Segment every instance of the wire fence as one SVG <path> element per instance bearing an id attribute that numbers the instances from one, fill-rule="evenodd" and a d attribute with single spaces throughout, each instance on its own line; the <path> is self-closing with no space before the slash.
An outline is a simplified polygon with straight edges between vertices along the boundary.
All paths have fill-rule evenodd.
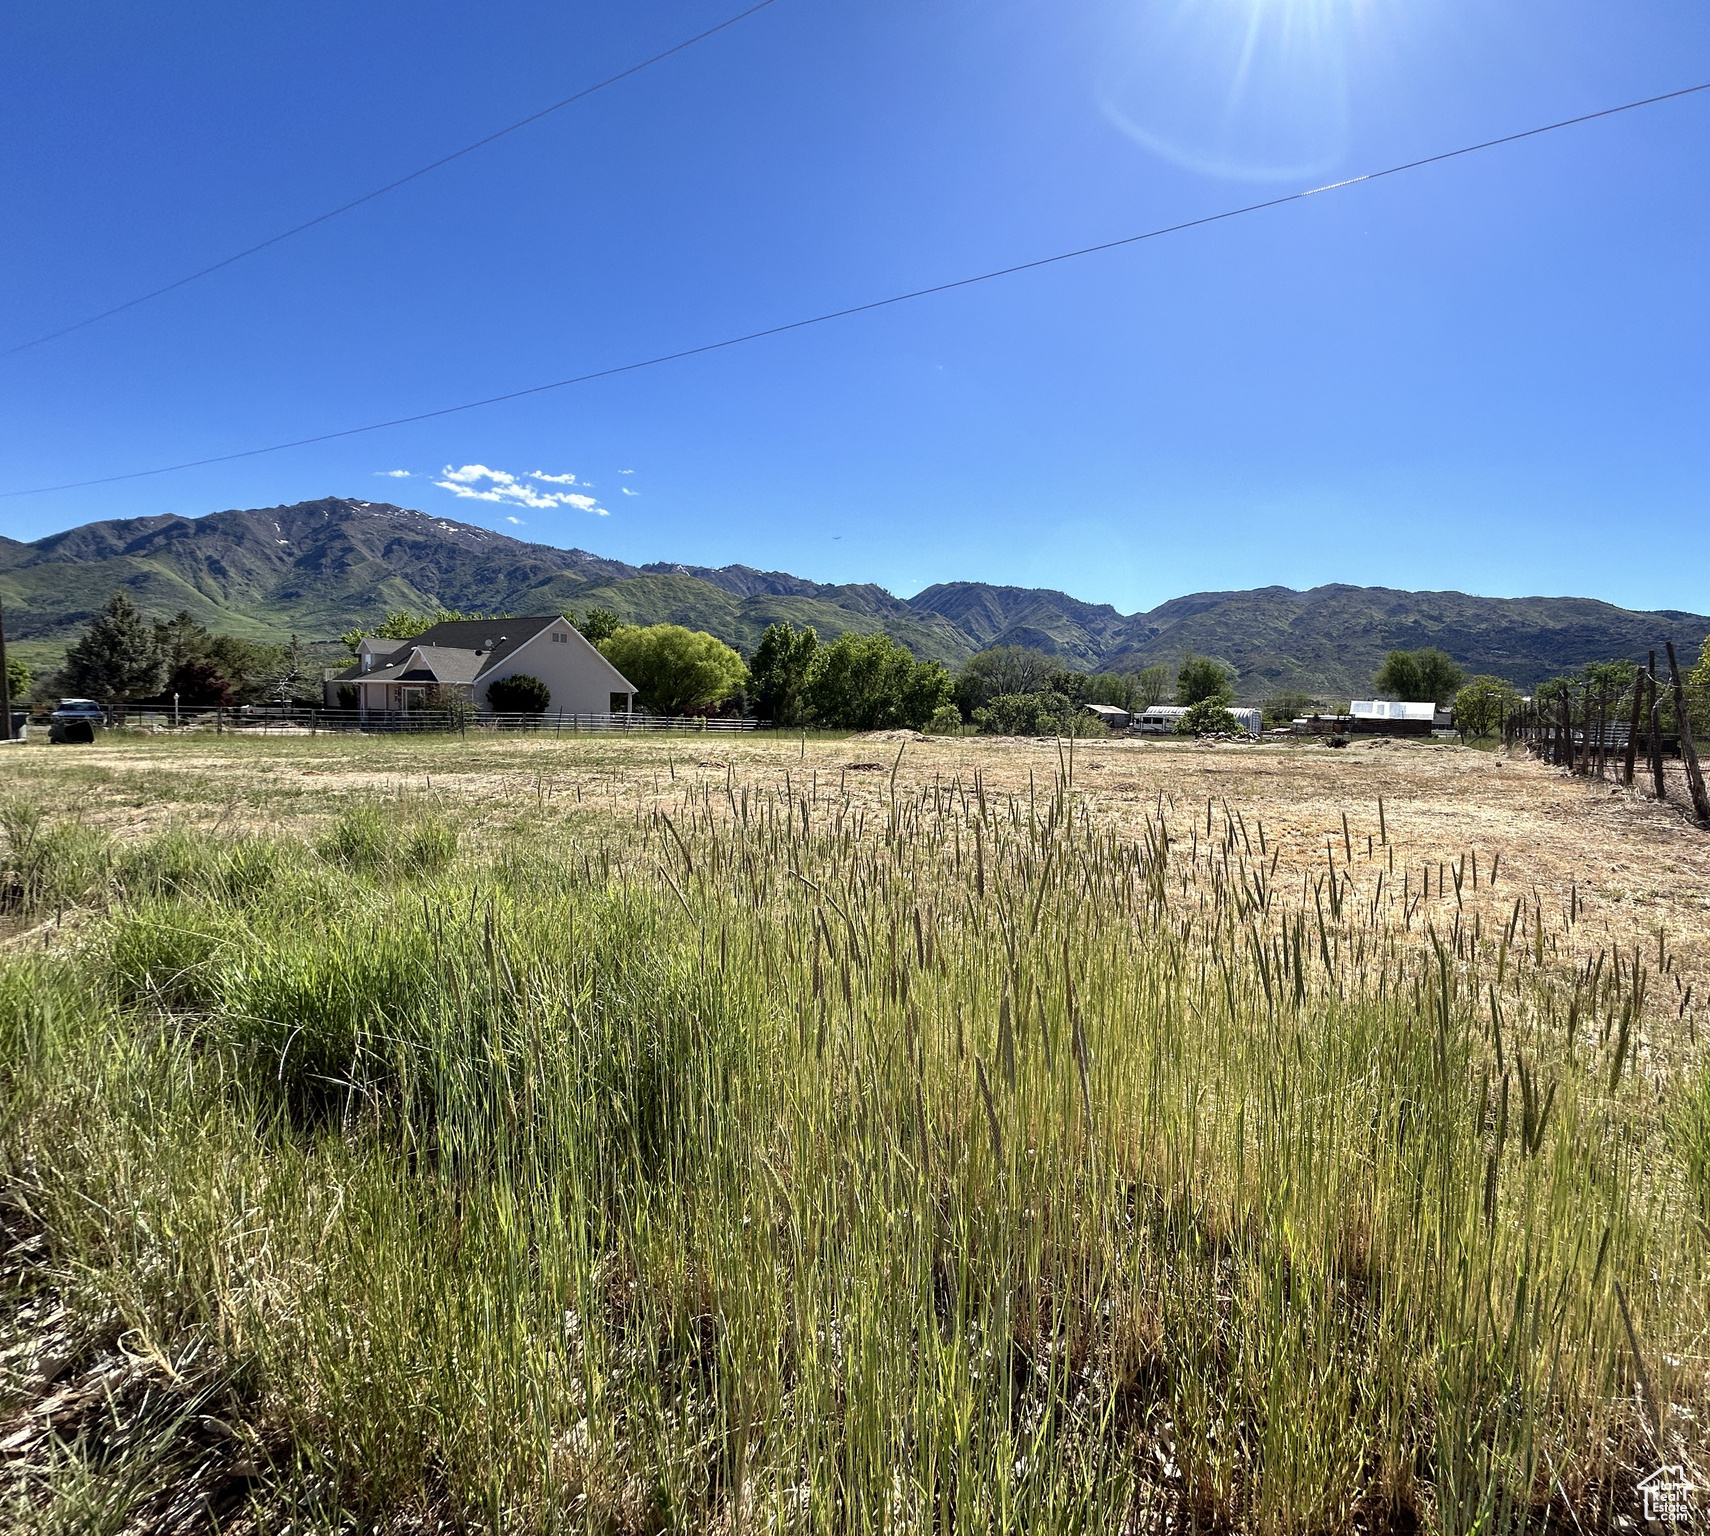
<path id="1" fill-rule="evenodd" d="M 471 732 L 505 732 L 554 735 L 676 732 L 737 732 L 768 728 L 768 723 L 746 718 L 557 711 L 500 713 L 460 709 L 361 710 L 271 706 L 203 708 L 114 707 L 86 720 L 87 727 L 143 729 L 210 729 L 220 734 L 467 734 Z M 64 725 L 86 723 L 82 717 L 75 722 L 36 721 L 37 726 L 64 735 Z"/>
<path id="2" fill-rule="evenodd" d="M 1667 669 L 1659 667 L 1656 652 L 1627 679 L 1591 680 L 1546 690 L 1509 713 L 1501 725 L 1505 741 L 1521 744 L 1535 756 L 1574 773 L 1634 788 L 1648 776 L 1654 799 L 1668 799 L 1665 758 L 1680 757 L 1693 813 L 1700 823 L 1710 827 L 1710 799 L 1694 741 L 1695 728 L 1701 728 L 1706 702 L 1703 688 L 1684 679 L 1672 642 L 1666 644 Z"/>

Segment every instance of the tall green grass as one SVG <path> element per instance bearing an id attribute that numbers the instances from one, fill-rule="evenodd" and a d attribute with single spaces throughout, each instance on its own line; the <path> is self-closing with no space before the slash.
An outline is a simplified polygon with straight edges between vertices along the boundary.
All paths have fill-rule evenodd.
<path id="1" fill-rule="evenodd" d="M 1378 857 L 1285 891 L 1263 831 L 1212 807 L 1124 842 L 1090 820 L 1064 780 L 1027 800 L 991 798 L 978 781 L 893 796 L 877 813 L 826 791 L 729 785 L 625 822 L 537 820 L 491 852 L 462 851 L 444 823 L 358 806 L 313 846 L 167 836 L 108 862 L 105 917 L 75 954 L 15 959 L 0 975 L 0 1155 L 7 1191 L 46 1235 L 46 1269 L 75 1314 L 231 1399 L 267 1518 L 321 1527 L 432 1516 L 491 1530 L 894 1529 L 1517 1530 L 1555 1516 L 1606 1524 L 1652 1465 L 1702 1453 L 1707 1266 L 1704 1079 L 1675 1082 L 1675 1017 L 1650 1001 L 1657 964 L 1642 954 L 1578 956 L 1566 923 L 1523 901 L 1497 933 L 1379 883 Z M 91 1442 L 75 1463 L 85 1480 L 119 1475 Z"/>

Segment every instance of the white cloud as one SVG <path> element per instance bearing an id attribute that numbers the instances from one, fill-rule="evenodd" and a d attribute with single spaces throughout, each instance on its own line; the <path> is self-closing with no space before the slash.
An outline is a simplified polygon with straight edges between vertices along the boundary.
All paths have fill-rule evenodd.
<path id="1" fill-rule="evenodd" d="M 375 472 L 378 475 L 391 478 L 410 478 L 412 472 L 406 469 L 394 469 L 396 470 Z"/>
<path id="2" fill-rule="evenodd" d="M 620 488 L 622 494 L 626 496 L 637 496 L 640 494 L 629 487 L 625 486 Z"/>
<path id="3" fill-rule="evenodd" d="M 513 515 L 507 515 L 506 521 L 512 524 L 520 526 L 526 526 L 523 520 Z"/>
<path id="4" fill-rule="evenodd" d="M 633 469 L 626 469 L 618 471 L 621 474 L 626 475 L 630 475 L 634 473 Z"/>
<path id="5" fill-rule="evenodd" d="M 455 468 L 446 464 L 436 485 L 460 498 L 539 509 L 567 506 L 607 516 L 594 497 L 579 493 L 541 490 L 508 472 L 476 463 Z M 559 484 L 575 483 L 574 474 L 553 476 L 536 470 L 526 478 Z"/>

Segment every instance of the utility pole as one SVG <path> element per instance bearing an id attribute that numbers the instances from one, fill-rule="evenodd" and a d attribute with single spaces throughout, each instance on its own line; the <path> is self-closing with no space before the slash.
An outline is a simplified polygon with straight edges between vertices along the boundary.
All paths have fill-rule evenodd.
<path id="1" fill-rule="evenodd" d="M 3 612 L 0 612 L 0 723 L 0 740 L 9 741 L 13 739 L 12 718 L 12 706 L 9 675 L 6 658 L 3 621 Z"/>

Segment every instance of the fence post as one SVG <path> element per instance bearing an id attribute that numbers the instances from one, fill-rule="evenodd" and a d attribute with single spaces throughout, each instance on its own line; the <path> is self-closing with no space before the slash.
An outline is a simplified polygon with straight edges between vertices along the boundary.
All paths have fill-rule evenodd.
<path id="1" fill-rule="evenodd" d="M 1625 746 L 1623 782 L 1626 788 L 1633 788 L 1635 775 L 1636 749 L 1639 730 L 1643 696 L 1643 673 L 1636 669 L 1633 681 L 1633 702 L 1628 738 Z"/>
<path id="2" fill-rule="evenodd" d="M 1648 673 L 1649 707 L 1649 754 L 1654 786 L 1655 799 L 1663 802 L 1667 797 L 1661 744 L 1660 707 L 1655 669 L 1655 653 L 1651 651 Z"/>
<path id="3" fill-rule="evenodd" d="M 1666 648 L 1671 674 L 1672 691 L 1676 709 L 1682 756 L 1687 775 L 1689 790 L 1695 814 L 1702 824 L 1710 826 L 1710 800 L 1697 756 L 1681 678 L 1672 641 L 1667 641 Z"/>

